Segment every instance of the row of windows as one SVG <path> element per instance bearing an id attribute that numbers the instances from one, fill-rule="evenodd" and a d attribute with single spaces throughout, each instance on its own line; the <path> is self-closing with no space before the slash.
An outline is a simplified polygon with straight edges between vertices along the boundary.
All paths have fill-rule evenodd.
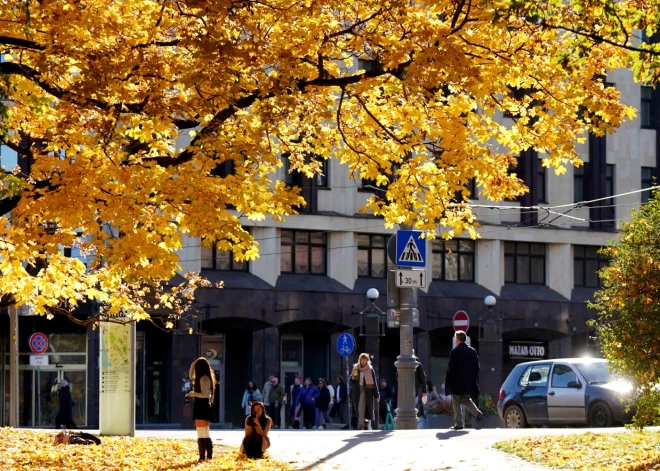
<path id="1" fill-rule="evenodd" d="M 282 273 L 325 275 L 327 271 L 327 233 L 302 231 L 281 230 L 280 264 Z M 432 240 L 432 276 L 433 280 L 475 282 L 475 242 L 471 240 Z M 505 284 L 521 284 L 546 285 L 546 245 L 541 243 L 505 242 L 504 249 L 504 265 Z M 385 278 L 389 269 L 393 268 L 387 257 L 387 243 L 389 236 L 383 235 L 357 234 L 357 261 L 358 277 L 367 278 Z M 574 286 L 596 288 L 601 285 L 597 272 L 607 265 L 607 259 L 598 253 L 599 248 L 595 246 L 574 246 Z M 202 247 L 202 270 L 235 271 L 247 272 L 248 268 L 247 262 L 236 262 L 230 252 L 220 251 L 215 248 Z"/>
<path id="2" fill-rule="evenodd" d="M 574 168 L 574 202 L 586 201 L 591 199 L 588 182 L 590 166 L 586 161 L 580 168 Z M 537 177 L 538 203 L 548 203 L 547 178 L 547 168 L 543 167 L 539 158 Z M 290 163 L 288 159 L 284 157 L 283 161 L 284 167 L 285 181 L 288 185 L 302 187 L 304 176 L 297 172 L 289 173 Z M 606 181 L 605 196 L 613 196 L 615 188 L 615 165 L 607 164 L 606 169 Z M 329 188 L 329 166 L 327 160 L 322 160 L 323 174 L 314 176 L 316 188 Z M 655 175 L 655 167 L 642 167 L 641 180 L 641 189 L 650 188 L 653 184 L 653 179 Z M 212 173 L 217 176 L 224 177 L 234 172 L 234 161 L 230 160 L 218 166 Z M 377 191 L 375 181 L 362 179 L 362 189 L 369 191 Z M 472 179 L 468 184 L 467 188 L 471 195 L 471 199 L 477 199 L 476 179 Z M 615 220 L 614 200 L 607 200 L 603 205 L 613 205 L 609 210 L 608 219 Z M 646 203 L 651 196 L 650 192 L 641 193 L 642 203 Z M 516 167 L 511 167 L 510 171 L 514 172 Z M 383 191 L 387 186 L 379 188 Z"/>

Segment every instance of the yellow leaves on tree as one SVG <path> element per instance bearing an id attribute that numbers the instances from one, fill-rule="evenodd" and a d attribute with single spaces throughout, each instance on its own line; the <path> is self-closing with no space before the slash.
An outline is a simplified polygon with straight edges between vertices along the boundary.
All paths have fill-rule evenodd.
<path id="1" fill-rule="evenodd" d="M 291 466 L 268 459 L 260 460 L 250 460 L 240 457 L 236 449 L 216 446 L 213 460 L 198 464 L 198 451 L 196 442 L 192 440 L 149 439 L 122 437 L 101 437 L 102 444 L 98 446 L 70 445 L 53 445 L 54 434 L 48 432 L 6 428 L 0 428 L 0 460 L 3 470 L 12 471 L 53 470 L 82 471 L 148 471 L 157 470 L 166 471 L 209 470 L 246 471 L 254 470 L 269 471 L 292 471 Z"/>
<path id="2" fill-rule="evenodd" d="M 483 197 L 494 200 L 513 198 L 526 190 L 522 182 L 507 170 L 521 151 L 532 148 L 544 154 L 544 165 L 562 172 L 564 164 L 581 163 L 574 147 L 589 131 L 602 135 L 635 113 L 620 101 L 616 89 L 604 86 L 602 76 L 614 68 L 632 64 L 641 79 L 655 74 L 653 46 L 644 45 L 645 55 L 629 43 L 633 26 L 654 29 L 658 21 L 655 3 L 619 1 L 601 9 L 582 8 L 582 2 L 455 1 L 343 0 L 307 1 L 149 0 L 58 2 L 4 2 L 0 2 L 0 50 L 6 62 L 0 64 L 0 133 L 19 155 L 20 173 L 4 175 L 0 213 L 13 216 L 0 220 L 0 292 L 10 294 L 20 303 L 32 300 L 40 313 L 68 301 L 70 308 L 89 298 L 102 301 L 112 313 L 132 312 L 145 317 L 153 293 L 132 302 L 130 294 L 143 285 L 157 287 L 176 272 L 182 234 L 203 238 L 206 244 L 233 251 L 238 261 L 257 257 L 259 245 L 241 225 L 241 216 L 253 221 L 290 216 L 304 203 L 297 190 L 275 180 L 285 158 L 292 169 L 310 177 L 322 171 L 321 159 L 335 158 L 345 163 L 352 178 L 370 178 L 382 189 L 364 208 L 384 217 L 387 225 L 410 223 L 433 234 L 439 225 L 447 235 L 473 230 L 477 223 L 468 205 L 470 180 L 476 179 Z M 57 259 L 58 248 L 78 245 L 94 257 L 86 271 L 76 262 Z M 34 268 L 47 257 L 53 267 L 43 273 Z M 506 124 L 495 114 L 507 111 L 515 118 Z M 54 234 L 44 230 L 43 222 L 58 223 Z"/>

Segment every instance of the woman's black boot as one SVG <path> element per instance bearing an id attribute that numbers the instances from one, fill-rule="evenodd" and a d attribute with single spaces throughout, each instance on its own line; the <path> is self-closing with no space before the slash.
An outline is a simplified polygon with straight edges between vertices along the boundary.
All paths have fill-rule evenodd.
<path id="1" fill-rule="evenodd" d="M 207 446 L 206 438 L 198 438 L 198 446 L 199 454 L 200 456 L 199 461 L 204 461 L 205 459 L 205 454 Z"/>
<path id="2" fill-rule="evenodd" d="M 208 460 L 211 460 L 213 457 L 213 446 L 212 439 L 210 438 L 206 438 L 206 456 Z"/>

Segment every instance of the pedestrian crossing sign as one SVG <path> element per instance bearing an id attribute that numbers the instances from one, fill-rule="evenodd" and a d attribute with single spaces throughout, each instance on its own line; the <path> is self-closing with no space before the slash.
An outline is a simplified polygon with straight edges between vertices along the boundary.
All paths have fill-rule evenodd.
<path id="1" fill-rule="evenodd" d="M 401 267 L 426 268 L 426 239 L 422 239 L 422 231 L 397 230 L 396 247 L 396 265 Z"/>

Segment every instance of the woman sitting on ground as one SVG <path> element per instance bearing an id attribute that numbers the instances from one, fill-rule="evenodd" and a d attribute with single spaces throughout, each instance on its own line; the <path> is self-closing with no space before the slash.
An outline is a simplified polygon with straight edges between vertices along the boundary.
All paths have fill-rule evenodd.
<path id="1" fill-rule="evenodd" d="M 259 402 L 253 402 L 251 409 L 251 414 L 246 418 L 245 427 L 245 436 L 242 443 L 241 451 L 249 458 L 259 459 L 263 458 L 263 454 L 270 446 L 270 440 L 268 436 L 269 431 L 272 426 L 272 420 L 266 413 L 263 403 Z"/>

